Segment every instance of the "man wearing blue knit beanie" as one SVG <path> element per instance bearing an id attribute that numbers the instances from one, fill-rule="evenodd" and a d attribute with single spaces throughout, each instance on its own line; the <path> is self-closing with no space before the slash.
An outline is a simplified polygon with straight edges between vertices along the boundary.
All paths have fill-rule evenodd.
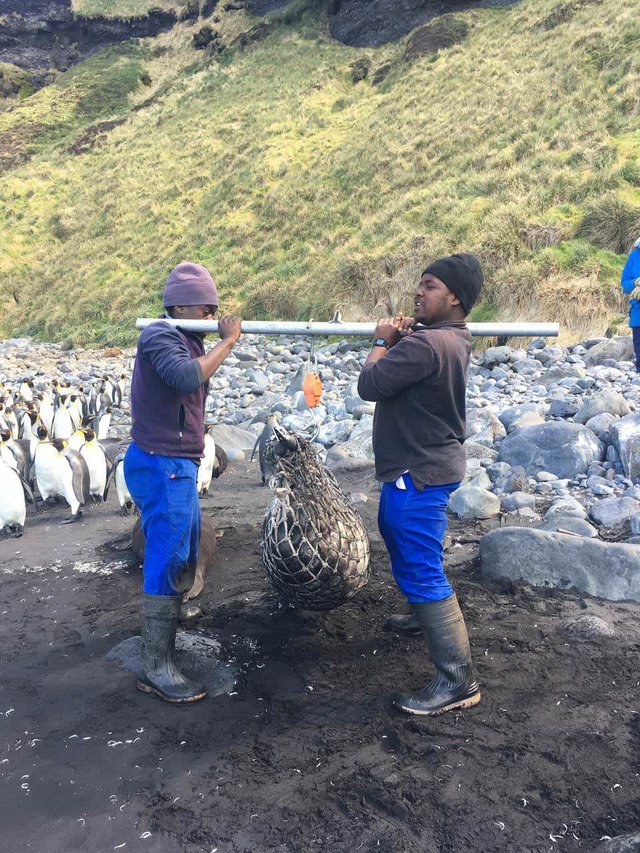
<path id="1" fill-rule="evenodd" d="M 378 519 L 379 528 L 389 553 L 393 577 L 414 612 L 409 616 L 392 615 L 388 624 L 403 635 L 424 634 L 436 674 L 421 690 L 398 696 L 393 705 L 405 713 L 429 716 L 476 705 L 481 695 L 473 675 L 468 635 L 457 599 L 443 569 L 443 545 L 447 524 L 446 510 L 450 494 L 459 486 L 465 474 L 465 396 L 472 341 L 464 320 L 479 297 L 483 280 L 479 262 L 470 254 L 459 254 L 433 261 L 424 271 L 414 296 L 414 317 L 406 319 L 401 315 L 378 322 L 373 346 L 359 377 L 358 392 L 363 399 L 376 402 L 373 426 L 373 443 L 377 479 L 382 482 Z"/>
<path id="2" fill-rule="evenodd" d="M 142 671 L 137 683 L 139 689 L 175 704 L 191 703 L 206 696 L 206 689 L 185 677 L 176 666 L 174 658 L 176 632 L 184 593 L 190 588 L 194 580 L 200 537 L 200 509 L 197 488 L 198 466 L 204 450 L 204 420 L 208 381 L 229 354 L 241 334 L 241 320 L 235 317 L 223 317 L 219 322 L 218 332 L 221 340 L 206 354 L 202 335 L 171 325 L 161 319 L 145 328 L 139 339 L 131 385 L 132 440 L 124 461 L 125 478 L 132 496 L 141 513 L 143 531 L 146 538 L 143 593 Z M 180 320 L 213 320 L 218 308 L 217 288 L 208 270 L 198 264 L 181 263 L 169 274 L 163 296 L 165 316 Z"/>

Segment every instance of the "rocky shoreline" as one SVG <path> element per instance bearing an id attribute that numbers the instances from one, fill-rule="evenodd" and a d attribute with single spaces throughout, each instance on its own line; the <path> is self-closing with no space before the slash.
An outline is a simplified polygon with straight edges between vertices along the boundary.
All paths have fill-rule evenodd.
<path id="1" fill-rule="evenodd" d="M 473 356 L 468 385 L 467 474 L 461 487 L 452 495 L 450 512 L 472 523 L 482 519 L 500 519 L 502 527 L 484 537 L 480 553 L 490 574 L 530 579 L 533 549 L 536 567 L 534 584 L 576 587 L 607 598 L 640 600 L 640 529 L 640 378 L 634 369 L 631 337 L 587 340 L 568 348 L 537 338 L 526 347 L 495 346 Z M 276 411 L 287 429 L 312 435 L 328 467 L 372 469 L 371 436 L 374 405 L 357 397 L 357 378 L 370 346 L 369 340 L 312 343 L 309 339 L 244 336 L 211 382 L 207 405 L 207 421 L 215 425 L 215 436 L 233 461 L 247 457 L 270 414 Z M 55 378 L 85 389 L 105 374 L 130 376 L 135 350 L 90 350 L 14 338 L 0 343 L 0 380 L 10 386 L 30 377 L 37 387 Z M 315 409 L 308 408 L 301 386 L 308 370 L 317 368 L 324 385 L 322 401 Z M 129 422 L 126 394 L 122 410 L 114 410 L 111 431 L 114 438 L 127 438 Z"/>

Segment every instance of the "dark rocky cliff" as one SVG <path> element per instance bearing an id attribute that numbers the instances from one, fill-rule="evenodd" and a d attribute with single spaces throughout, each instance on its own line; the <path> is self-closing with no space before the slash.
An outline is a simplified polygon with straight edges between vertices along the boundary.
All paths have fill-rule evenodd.
<path id="1" fill-rule="evenodd" d="M 490 6 L 512 5 L 520 0 L 324 0 L 329 13 L 329 26 L 332 36 L 343 43 L 355 46 L 376 46 L 402 37 L 415 28 L 445 13 Z M 249 7 L 254 14 L 259 15 L 287 6 L 290 0 L 250 0 Z M 314 0 L 317 6 L 323 5 L 321 0 Z"/>
<path id="2" fill-rule="evenodd" d="M 131 38 L 150 36 L 171 28 L 178 19 L 174 12 L 155 10 L 144 16 L 125 19 L 86 18 L 74 15 L 70 0 L 0 0 L 0 60 L 28 69 L 65 69 L 82 58 L 108 45 Z M 333 37 L 344 43 L 356 46 L 374 46 L 402 37 L 416 27 L 444 13 L 486 6 L 509 5 L 519 0 L 326 0 L 329 17 L 329 28 Z M 261 15 L 288 5 L 290 0 L 236 0 L 234 8 L 247 8 L 256 15 Z M 197 15 L 200 8 L 208 15 L 215 8 L 217 0 L 207 0 L 202 4 L 197 2 L 189 5 Z M 316 6 L 322 6 L 321 0 L 314 0 Z"/>
<path id="3" fill-rule="evenodd" d="M 71 8 L 71 0 L 0 0 L 0 61 L 10 62 L 22 68 L 39 69 L 53 68 L 64 69 L 85 56 L 111 44 L 131 38 L 149 36 L 170 28 L 176 23 L 176 15 L 172 12 L 156 10 L 144 17 L 127 19 L 84 18 L 74 15 Z"/>
<path id="4" fill-rule="evenodd" d="M 429 21 L 442 14 L 470 9 L 490 6 L 511 5 L 519 0 L 332 0 L 330 7 L 330 30 L 333 37 L 344 43 L 356 46 L 375 46 L 402 37 L 416 27 Z"/>

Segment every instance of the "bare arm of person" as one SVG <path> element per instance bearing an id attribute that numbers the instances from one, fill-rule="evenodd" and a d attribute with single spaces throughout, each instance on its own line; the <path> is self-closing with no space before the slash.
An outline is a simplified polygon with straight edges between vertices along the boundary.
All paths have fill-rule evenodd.
<path id="1" fill-rule="evenodd" d="M 394 346 L 402 337 L 410 332 L 411 325 L 414 321 L 413 318 L 406 318 L 401 314 L 394 317 L 379 320 L 374 331 L 374 340 L 382 339 L 386 340 L 390 347 Z M 365 365 L 376 362 L 385 357 L 389 350 L 383 346 L 373 346 L 365 362 Z"/>
<path id="2" fill-rule="evenodd" d="M 241 319 L 233 316 L 226 316 L 219 319 L 218 332 L 221 340 L 206 354 L 197 358 L 196 360 L 202 373 L 203 381 L 207 381 L 213 376 L 232 350 L 241 335 Z"/>
<path id="3" fill-rule="evenodd" d="M 381 321 L 376 328 L 375 335 L 383 338 L 391 345 L 389 350 L 383 346 L 374 346 L 361 371 L 358 381 L 358 393 L 362 399 L 375 402 L 391 398 L 402 392 L 405 388 L 426 377 L 433 369 L 433 353 L 427 342 L 417 335 L 414 338 L 410 328 L 415 320 L 396 317 Z"/>

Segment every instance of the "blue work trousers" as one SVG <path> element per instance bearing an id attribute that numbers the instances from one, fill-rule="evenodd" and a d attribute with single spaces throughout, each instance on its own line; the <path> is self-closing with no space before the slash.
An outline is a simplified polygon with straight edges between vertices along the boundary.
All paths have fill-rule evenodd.
<path id="1" fill-rule="evenodd" d="M 640 374 L 640 327 L 632 327 L 632 335 L 634 350 L 636 371 Z"/>
<path id="2" fill-rule="evenodd" d="M 142 526 L 146 541 L 144 565 L 144 594 L 174 596 L 181 595 L 190 589 L 194 581 L 200 537 L 201 517 L 197 486 L 198 467 L 194 460 L 147 453 L 132 442 L 124 458 L 124 472 L 128 488 L 141 513 Z"/>
<path id="3" fill-rule="evenodd" d="M 444 539 L 447 527 L 446 511 L 450 494 L 458 487 L 459 483 L 425 487 L 421 492 L 415 487 L 409 474 L 404 474 L 402 478 L 407 489 L 400 489 L 395 482 L 383 483 L 381 493 L 378 516 L 378 526 L 390 556 L 393 576 L 399 588 L 410 603 L 421 603 L 445 599 L 452 595 L 453 590 L 445 575 L 443 563 Z"/>

